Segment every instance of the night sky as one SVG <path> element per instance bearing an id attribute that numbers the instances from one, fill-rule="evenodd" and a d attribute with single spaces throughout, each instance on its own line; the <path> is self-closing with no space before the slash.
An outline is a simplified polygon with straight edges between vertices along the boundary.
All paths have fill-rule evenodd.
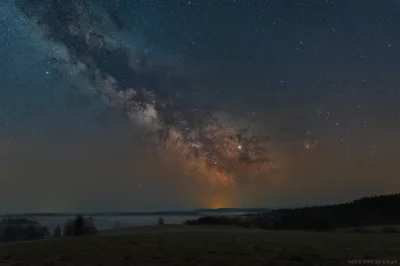
<path id="1" fill-rule="evenodd" d="M 369 195 L 398 192 L 400 181 L 399 162 L 400 156 L 400 0 L 253 1 L 243 0 L 200 1 L 122 0 L 109 1 L 81 0 L 3 0 L 0 4 L 0 212 L 125 211 L 175 210 L 202 207 L 279 207 L 342 202 Z"/>

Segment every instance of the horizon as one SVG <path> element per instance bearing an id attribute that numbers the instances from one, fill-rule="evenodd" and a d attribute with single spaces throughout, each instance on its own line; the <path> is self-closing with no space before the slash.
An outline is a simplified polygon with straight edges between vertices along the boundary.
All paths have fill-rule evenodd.
<path id="1" fill-rule="evenodd" d="M 161 214 L 171 214 L 175 213 L 179 215 L 180 214 L 201 214 L 201 212 L 230 211 L 235 212 L 239 212 L 252 211 L 250 210 L 257 211 L 266 210 L 268 211 L 284 209 L 294 209 L 312 207 L 317 207 L 332 206 L 344 204 L 351 203 L 355 201 L 367 198 L 379 197 L 384 196 L 399 195 L 399 193 L 391 193 L 387 194 L 382 194 L 378 195 L 376 194 L 365 196 L 348 201 L 332 203 L 328 204 L 313 204 L 297 205 L 285 206 L 277 208 L 260 207 L 238 208 L 232 207 L 210 208 L 205 208 L 183 209 L 168 210 L 128 211 L 106 211 L 84 212 L 38 212 L 14 213 L 0 213 L 0 217 L 9 216 L 44 216 L 48 215 L 55 216 L 59 215 L 62 216 L 74 216 L 80 214 L 84 215 L 103 216 L 114 215 L 118 214 L 122 216 L 132 214 L 140 214 L 144 215 L 149 214 L 149 215 L 154 214 L 154 215 Z"/>

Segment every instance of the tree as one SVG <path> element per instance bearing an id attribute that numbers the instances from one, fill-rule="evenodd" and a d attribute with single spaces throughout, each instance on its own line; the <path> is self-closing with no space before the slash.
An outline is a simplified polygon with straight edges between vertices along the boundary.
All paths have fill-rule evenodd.
<path id="1" fill-rule="evenodd" d="M 61 229 L 60 225 L 57 225 L 57 226 L 54 231 L 53 238 L 60 238 L 62 236 L 61 233 Z"/>
<path id="2" fill-rule="evenodd" d="M 63 231 L 63 235 L 66 237 L 74 236 L 73 224 L 73 220 L 71 219 L 70 219 L 66 221 L 64 225 Z"/>
<path id="3" fill-rule="evenodd" d="M 73 223 L 74 232 L 74 236 L 83 236 L 84 234 L 84 229 L 85 223 L 84 219 L 82 215 L 77 215 Z"/>
<path id="4" fill-rule="evenodd" d="M 84 235 L 96 234 L 97 232 L 97 228 L 95 227 L 95 223 L 94 218 L 90 217 L 84 220 L 84 229 L 83 231 Z"/>
<path id="5" fill-rule="evenodd" d="M 85 235 L 96 234 L 97 232 L 97 228 L 95 227 L 94 220 L 92 217 L 90 217 L 86 219 L 81 215 L 77 215 L 75 219 L 70 219 L 65 223 L 64 228 L 64 236 L 81 236 Z"/>

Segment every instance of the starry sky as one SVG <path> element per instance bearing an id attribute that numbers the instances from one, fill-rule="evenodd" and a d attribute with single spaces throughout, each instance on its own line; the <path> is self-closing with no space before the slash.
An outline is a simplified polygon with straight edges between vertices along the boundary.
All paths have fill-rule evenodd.
<path id="1" fill-rule="evenodd" d="M 400 156 L 400 0 L 253 1 L 237 0 L 205 1 L 118 0 L 112 1 L 4 0 L 0 5 L 0 212 L 125 211 L 172 210 L 205 207 L 279 207 L 342 202 L 369 195 L 398 192 L 400 172 L 397 164 Z"/>

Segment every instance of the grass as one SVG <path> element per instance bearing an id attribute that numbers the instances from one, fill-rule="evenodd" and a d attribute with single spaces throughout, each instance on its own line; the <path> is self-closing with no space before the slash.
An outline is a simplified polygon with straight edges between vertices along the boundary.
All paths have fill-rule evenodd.
<path id="1" fill-rule="evenodd" d="M 339 229 L 338 231 L 344 232 L 348 232 L 367 233 L 391 233 L 396 234 L 400 233 L 400 226 L 398 225 L 384 225 L 380 226 L 367 226 L 363 227 L 345 228 Z"/>
<path id="2" fill-rule="evenodd" d="M 367 259 L 395 260 L 400 258 L 400 237 L 396 234 L 352 234 L 345 232 L 329 232 L 325 233 L 309 232 L 279 232 L 218 226 L 214 227 L 188 226 L 155 226 L 147 227 L 103 231 L 97 236 L 59 239 L 0 245 L 0 265 L 36 265 L 40 266 L 61 265 L 91 265 L 96 266 L 107 265 L 141 265 L 145 266 L 174 265 L 202 265 L 206 266 L 263 265 L 348 265 L 348 260 Z"/>

